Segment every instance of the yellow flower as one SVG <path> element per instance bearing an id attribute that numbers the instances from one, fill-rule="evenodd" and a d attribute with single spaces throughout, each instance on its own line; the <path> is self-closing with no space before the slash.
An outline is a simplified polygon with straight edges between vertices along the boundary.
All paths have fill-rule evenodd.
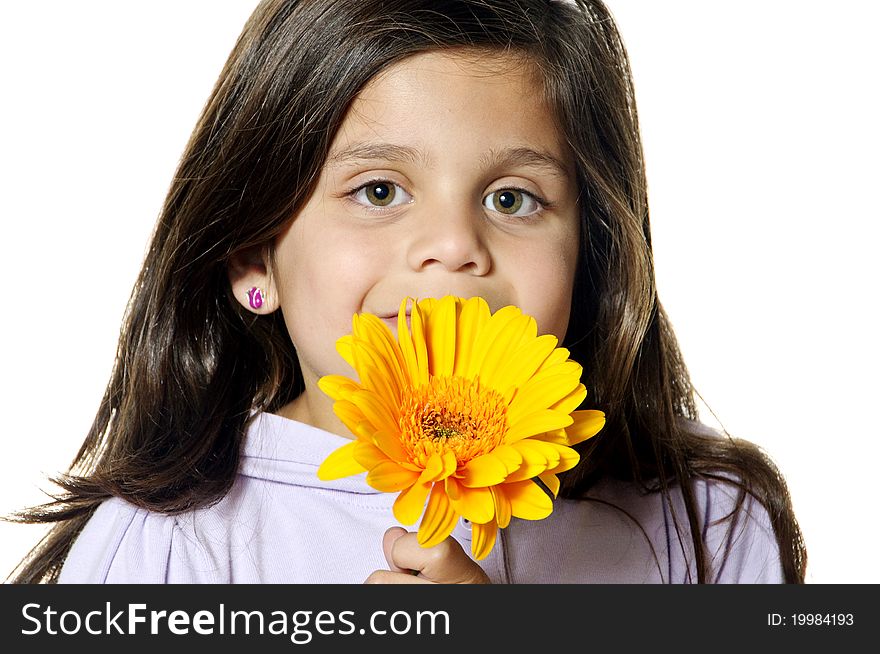
<path id="1" fill-rule="evenodd" d="M 397 520 L 406 525 L 414 524 L 425 511 L 418 530 L 418 542 L 427 548 L 449 537 L 460 515 L 472 523 L 472 553 L 477 560 L 486 557 L 494 545 L 497 529 L 506 527 L 512 517 L 535 520 L 549 516 L 560 485 L 557 474 L 576 466 L 580 456 L 571 446 L 595 435 L 604 426 L 604 413 L 592 410 L 575 411 L 587 395 L 580 381 L 582 369 L 552 335 L 537 336 L 537 323 L 515 306 L 507 306 L 492 314 L 484 299 L 447 297 L 413 302 L 408 330 L 406 310 L 410 298 L 403 299 L 398 316 L 398 339 L 374 314 L 355 314 L 352 334 L 337 340 L 337 350 L 358 374 L 359 382 L 337 374 L 320 378 L 319 388 L 334 400 L 334 412 L 357 438 L 330 454 L 317 471 L 320 479 L 329 480 L 367 471 L 366 482 L 382 492 L 399 492 L 392 509 Z M 551 494 L 535 482 L 537 477 Z"/>

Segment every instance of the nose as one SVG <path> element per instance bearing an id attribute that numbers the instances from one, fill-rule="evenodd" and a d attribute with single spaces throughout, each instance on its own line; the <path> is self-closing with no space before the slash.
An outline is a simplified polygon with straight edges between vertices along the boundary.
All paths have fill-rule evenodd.
<path id="1" fill-rule="evenodd" d="M 441 267 L 450 272 L 463 272 L 478 276 L 486 275 L 491 269 L 492 263 L 481 224 L 483 216 L 463 211 L 459 205 L 456 211 L 437 211 L 421 216 L 417 226 L 413 227 L 412 238 L 407 254 L 409 266 L 416 271 L 422 271 L 434 267 Z"/>

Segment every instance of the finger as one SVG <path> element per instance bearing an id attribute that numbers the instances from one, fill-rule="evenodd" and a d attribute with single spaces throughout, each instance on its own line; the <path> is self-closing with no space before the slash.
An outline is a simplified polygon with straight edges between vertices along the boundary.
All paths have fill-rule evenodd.
<path id="1" fill-rule="evenodd" d="M 455 539 L 450 536 L 436 546 L 425 548 L 418 543 L 417 533 L 407 532 L 396 537 L 391 544 L 391 561 L 399 568 L 416 570 L 421 577 L 440 583 L 490 583 L 487 575 L 477 563 L 470 558 Z"/>
<path id="2" fill-rule="evenodd" d="M 395 564 L 392 553 L 393 544 L 401 537 L 408 533 L 406 530 L 399 526 L 395 526 L 386 530 L 383 536 L 383 551 L 387 562 L 391 571 L 397 573 L 405 573 L 409 575 L 417 574 L 417 572 L 403 568 Z"/>
<path id="3" fill-rule="evenodd" d="M 368 578 L 364 581 L 364 584 L 396 584 L 400 585 L 409 584 L 435 584 L 431 581 L 420 577 L 414 576 L 409 572 L 394 572 L 387 570 L 377 570 L 370 574 Z"/>

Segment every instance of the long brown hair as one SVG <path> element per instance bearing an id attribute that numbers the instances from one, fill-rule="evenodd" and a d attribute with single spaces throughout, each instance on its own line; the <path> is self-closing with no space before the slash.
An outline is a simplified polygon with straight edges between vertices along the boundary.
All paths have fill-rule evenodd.
<path id="1" fill-rule="evenodd" d="M 251 411 L 276 411 L 303 392 L 296 353 L 279 312 L 259 317 L 244 311 L 232 297 L 227 272 L 229 257 L 246 249 L 262 249 L 271 260 L 273 242 L 311 194 L 335 134 L 355 96 L 378 71 L 415 53 L 444 48 L 475 48 L 524 54 L 544 76 L 547 98 L 577 160 L 581 215 L 581 248 L 566 346 L 587 371 L 588 405 L 604 410 L 609 420 L 600 435 L 583 444 L 581 464 L 563 477 L 562 496 L 582 497 L 597 480 L 608 476 L 628 480 L 667 498 L 672 487 L 681 488 L 700 581 L 711 580 L 711 562 L 700 539 L 701 527 L 691 480 L 717 477 L 740 487 L 740 501 L 750 492 L 768 511 L 778 541 L 786 581 L 803 583 L 807 556 L 783 478 L 765 455 L 750 442 L 707 434 L 698 421 L 692 385 L 655 287 L 645 174 L 631 74 L 625 49 L 609 12 L 599 0 L 264 0 L 250 17 L 225 66 L 188 143 L 170 187 L 122 325 L 114 369 L 93 424 L 69 471 L 54 481 L 63 489 L 54 502 L 20 512 L 15 521 L 55 524 L 12 574 L 15 583 L 54 582 L 75 538 L 103 500 L 115 495 L 154 511 L 174 513 L 215 503 L 228 491 L 236 475 L 243 436 Z"/>

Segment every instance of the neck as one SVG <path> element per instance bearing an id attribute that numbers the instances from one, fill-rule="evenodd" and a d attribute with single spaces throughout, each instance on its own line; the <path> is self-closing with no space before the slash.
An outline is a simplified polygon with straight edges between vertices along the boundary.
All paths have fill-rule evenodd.
<path id="1" fill-rule="evenodd" d="M 280 416 L 301 422 L 353 440 L 354 436 L 350 431 L 339 419 L 332 410 L 333 401 L 325 395 L 313 384 L 310 388 L 307 384 L 307 389 L 299 396 L 276 412 Z"/>

